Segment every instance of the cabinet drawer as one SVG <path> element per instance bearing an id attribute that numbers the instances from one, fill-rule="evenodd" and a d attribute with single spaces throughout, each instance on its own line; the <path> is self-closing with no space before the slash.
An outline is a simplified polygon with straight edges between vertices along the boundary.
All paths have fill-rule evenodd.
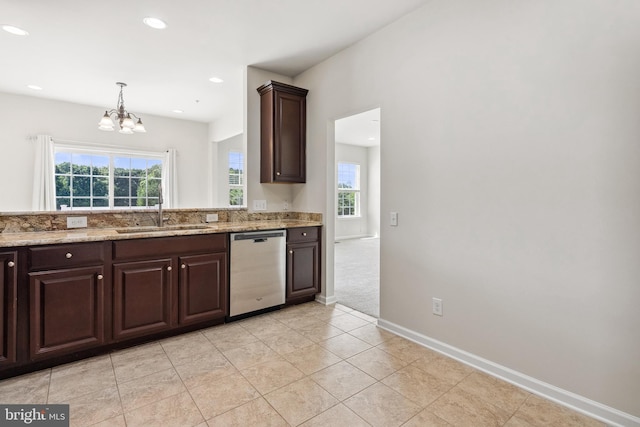
<path id="1" fill-rule="evenodd" d="M 29 259 L 28 265 L 30 270 L 36 270 L 73 267 L 77 266 L 103 264 L 105 257 L 104 243 L 76 243 L 71 244 L 37 247 L 32 247 L 28 249 Z"/>
<path id="2" fill-rule="evenodd" d="M 299 228 L 291 228 L 287 230 L 287 242 L 304 242 L 315 241 L 319 239 L 319 227 L 303 227 Z"/>
<path id="3" fill-rule="evenodd" d="M 125 240 L 113 242 L 113 260 L 134 259 L 140 259 L 152 257 L 171 256 L 177 253 L 205 253 L 226 251 L 227 245 L 227 233 L 219 234 L 195 235 L 141 239 Z"/>

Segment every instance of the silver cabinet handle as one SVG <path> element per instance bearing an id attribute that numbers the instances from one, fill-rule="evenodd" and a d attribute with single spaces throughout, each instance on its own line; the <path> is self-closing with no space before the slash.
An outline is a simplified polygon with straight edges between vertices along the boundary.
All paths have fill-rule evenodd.
<path id="1" fill-rule="evenodd" d="M 168 266 L 167 269 L 167 271 L 172 271 L 172 267 L 170 266 Z"/>
<path id="2" fill-rule="evenodd" d="M 7 264 L 9 268 L 10 267 L 11 268 L 15 266 L 15 263 L 13 261 L 9 261 Z"/>
<path id="3" fill-rule="evenodd" d="M 303 236 L 307 236 L 307 233 L 305 232 L 302 233 Z"/>
<path id="4" fill-rule="evenodd" d="M 68 252 L 69 253 L 66 253 L 65 257 L 68 259 L 72 258 L 73 254 L 72 256 L 72 253 Z"/>
<path id="5" fill-rule="evenodd" d="M 103 279 L 103 275 L 101 274 L 100 273 L 97 277 L 98 280 L 102 280 Z"/>
<path id="6" fill-rule="evenodd" d="M 186 267 L 186 264 L 182 264 L 181 267 L 183 269 L 187 268 Z"/>
<path id="7" fill-rule="evenodd" d="M 276 175 L 279 176 L 282 174 L 280 172 L 276 172 Z"/>
<path id="8" fill-rule="evenodd" d="M 289 250 L 289 254 L 293 254 L 294 251 L 293 250 Z"/>

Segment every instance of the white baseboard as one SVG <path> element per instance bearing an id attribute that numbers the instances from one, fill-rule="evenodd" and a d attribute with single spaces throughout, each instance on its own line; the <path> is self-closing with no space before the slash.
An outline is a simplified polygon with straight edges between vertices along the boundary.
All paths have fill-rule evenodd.
<path id="1" fill-rule="evenodd" d="M 630 427 L 640 427 L 640 418 L 560 388 L 495 363 L 442 342 L 418 333 L 383 319 L 378 319 L 378 326 L 393 333 L 408 339 L 416 343 L 441 353 L 495 377 L 499 378 L 533 393 L 601 421 L 611 426 Z"/>
<path id="2" fill-rule="evenodd" d="M 337 303 L 337 299 L 335 295 L 328 297 L 321 295 L 318 294 L 315 300 L 320 303 L 325 305 L 329 305 Z"/>

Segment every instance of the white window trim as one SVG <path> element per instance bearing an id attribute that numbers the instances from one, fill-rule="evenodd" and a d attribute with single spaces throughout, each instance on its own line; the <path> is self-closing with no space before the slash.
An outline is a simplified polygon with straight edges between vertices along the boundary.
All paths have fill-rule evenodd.
<path id="1" fill-rule="evenodd" d="M 360 184 L 361 178 L 361 171 L 362 167 L 360 163 L 349 161 L 338 161 L 336 164 L 336 207 L 335 214 L 338 219 L 342 220 L 357 219 L 361 218 L 361 188 Z M 347 189 L 338 187 L 339 183 L 339 179 L 338 174 L 340 164 L 346 164 L 353 165 L 357 166 L 358 174 L 357 178 L 358 188 L 349 188 Z M 339 199 L 340 193 L 352 193 L 356 195 L 355 211 L 354 215 L 338 215 Z"/>
<path id="2" fill-rule="evenodd" d="M 166 164 L 171 160 L 171 154 L 175 154 L 175 150 L 155 151 L 137 150 L 133 150 L 115 146 L 97 144 L 66 141 L 60 141 L 53 138 L 53 156 L 57 152 L 61 152 L 85 154 L 93 154 L 115 156 L 123 156 L 153 159 L 159 159 L 162 163 L 162 178 L 164 205 L 167 209 L 175 206 L 175 200 L 176 196 L 169 186 L 175 188 L 176 176 L 168 176 L 175 174 L 175 164 L 170 167 Z M 67 210 L 115 211 L 120 210 L 151 209 L 154 207 L 117 207 L 96 207 L 88 208 L 84 207 L 74 208 L 70 208 Z M 109 192 L 110 206 L 113 202 L 113 182 L 109 182 Z M 54 199 L 53 211 L 56 205 Z M 52 172 L 55 175 L 55 166 Z"/>
<path id="3" fill-rule="evenodd" d="M 246 156 L 244 152 L 240 150 L 235 149 L 228 149 L 226 158 L 227 162 L 226 175 L 227 187 L 227 191 L 226 198 L 228 206 L 233 207 L 237 207 L 246 206 Z M 242 184 L 231 184 L 229 181 L 230 173 L 229 175 L 229 170 L 231 166 L 229 162 L 229 158 L 232 153 L 238 153 L 242 155 L 242 173 L 241 178 Z M 230 205 L 230 194 L 232 189 L 241 189 L 243 196 L 243 201 L 242 205 Z"/>

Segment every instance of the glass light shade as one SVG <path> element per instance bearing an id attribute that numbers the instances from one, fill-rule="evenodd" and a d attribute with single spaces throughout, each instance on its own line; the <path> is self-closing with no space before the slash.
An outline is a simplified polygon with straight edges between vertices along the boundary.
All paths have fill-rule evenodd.
<path id="1" fill-rule="evenodd" d="M 104 131 L 114 131 L 114 127 L 112 126 L 99 126 L 98 129 Z"/>
<path id="2" fill-rule="evenodd" d="M 119 131 L 119 133 L 125 134 L 129 135 L 134 133 L 133 132 L 130 128 L 126 127 L 122 127 Z"/>
<path id="3" fill-rule="evenodd" d="M 113 130 L 114 126 L 114 124 L 112 120 L 106 111 L 104 115 L 101 119 L 99 123 L 98 123 L 100 128 L 112 128 L 109 130 Z M 106 129 L 101 129 L 104 130 L 108 130 Z"/>
<path id="4" fill-rule="evenodd" d="M 132 129 L 135 127 L 135 123 L 131 117 L 130 114 L 127 114 L 127 115 L 124 120 L 123 120 L 121 125 L 123 128 L 127 128 Z"/>
<path id="5" fill-rule="evenodd" d="M 134 128 L 133 129 L 134 132 L 145 133 L 146 133 L 146 130 L 140 118 L 136 123 Z"/>

